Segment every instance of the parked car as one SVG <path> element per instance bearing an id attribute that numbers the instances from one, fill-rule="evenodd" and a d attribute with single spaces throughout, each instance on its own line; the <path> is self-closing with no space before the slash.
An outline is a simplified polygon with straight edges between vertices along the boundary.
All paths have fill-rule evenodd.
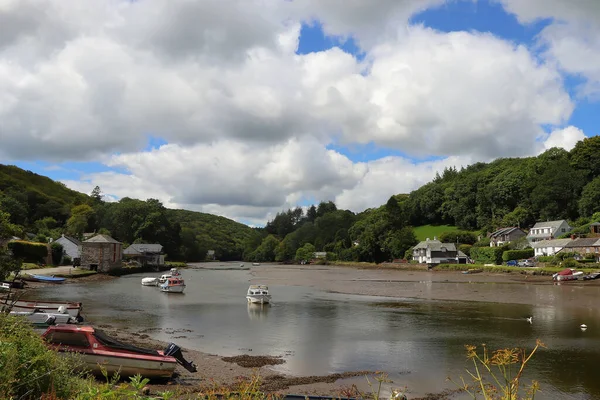
<path id="1" fill-rule="evenodd" d="M 518 264 L 516 260 L 509 260 L 511 261 L 507 261 L 506 264 L 508 266 L 517 266 Z"/>
<path id="2" fill-rule="evenodd" d="M 535 266 L 535 264 L 532 260 L 526 259 L 528 260 L 521 260 L 518 262 L 518 266 L 523 267 L 531 267 Z"/>

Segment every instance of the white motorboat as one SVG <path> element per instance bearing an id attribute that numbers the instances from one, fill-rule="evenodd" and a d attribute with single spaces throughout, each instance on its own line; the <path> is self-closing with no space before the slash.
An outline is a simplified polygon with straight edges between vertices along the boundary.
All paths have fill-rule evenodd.
<path id="1" fill-rule="evenodd" d="M 183 278 L 177 277 L 169 277 L 165 282 L 160 285 L 160 289 L 162 292 L 175 293 L 183 293 L 186 286 Z"/>
<path id="2" fill-rule="evenodd" d="M 553 280 L 556 281 L 563 281 L 578 280 L 579 278 L 583 278 L 583 272 L 581 271 L 575 271 L 577 270 L 567 268 L 557 273 L 553 274 Z"/>
<path id="3" fill-rule="evenodd" d="M 45 326 L 57 324 L 73 324 L 78 323 L 78 320 L 70 315 L 67 310 L 66 306 L 60 306 L 57 310 L 57 312 L 47 312 L 39 309 L 35 309 L 31 312 L 27 311 L 11 311 L 9 315 L 24 317 L 35 326 Z"/>
<path id="4" fill-rule="evenodd" d="M 269 293 L 268 286 L 264 285 L 250 285 L 247 294 L 246 298 L 249 303 L 256 303 L 263 304 L 270 303 L 271 299 L 271 295 Z"/>
<path id="5" fill-rule="evenodd" d="M 159 283 L 159 279 L 155 277 L 144 277 L 146 278 L 142 278 L 141 283 L 144 286 L 158 286 Z"/>
<path id="6" fill-rule="evenodd" d="M 181 276 L 181 273 L 179 272 L 177 268 L 171 268 L 169 272 L 169 273 L 161 275 L 162 276 L 158 279 L 158 283 L 161 284 L 166 282 L 168 278 L 172 277 L 176 277 Z"/>
<path id="7" fill-rule="evenodd" d="M 256 262 L 251 265 L 255 266 L 260 266 L 260 263 Z"/>

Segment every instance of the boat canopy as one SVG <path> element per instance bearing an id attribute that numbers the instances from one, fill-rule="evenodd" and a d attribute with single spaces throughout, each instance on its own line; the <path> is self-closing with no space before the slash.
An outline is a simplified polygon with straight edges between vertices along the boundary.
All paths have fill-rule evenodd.
<path id="1" fill-rule="evenodd" d="M 155 350 L 138 347 L 133 345 L 120 342 L 115 339 L 108 336 L 101 330 L 95 330 L 93 333 L 94 337 L 103 345 L 111 348 L 123 350 L 141 354 L 154 355 L 160 356 L 160 354 Z"/>
<path id="2" fill-rule="evenodd" d="M 268 286 L 266 285 L 250 285 L 249 289 L 256 290 L 256 289 L 263 290 L 268 290 Z"/>

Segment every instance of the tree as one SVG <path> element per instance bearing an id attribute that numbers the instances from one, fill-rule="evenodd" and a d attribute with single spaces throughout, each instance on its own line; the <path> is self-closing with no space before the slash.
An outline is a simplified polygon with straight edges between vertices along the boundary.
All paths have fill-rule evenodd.
<path id="1" fill-rule="evenodd" d="M 600 175 L 586 185 L 583 190 L 578 204 L 579 206 L 579 211 L 582 216 L 591 216 L 595 213 L 600 211 Z"/>
<path id="2" fill-rule="evenodd" d="M 317 210 L 315 206 L 313 205 L 311 205 L 308 209 L 306 215 L 306 220 L 309 222 L 313 222 L 316 220 L 317 216 Z"/>
<path id="3" fill-rule="evenodd" d="M 330 201 L 326 201 L 328 202 L 320 202 L 317 208 L 316 212 L 318 217 L 324 216 L 325 214 L 333 212 L 337 210 L 337 207 L 334 202 Z"/>
<path id="4" fill-rule="evenodd" d="M 471 232 L 458 230 L 460 231 L 456 231 L 444 232 L 439 236 L 439 241 L 446 243 L 456 243 L 473 245 L 477 240 L 477 235 Z"/>
<path id="5" fill-rule="evenodd" d="M 592 136 L 576 143 L 576 144 L 570 153 L 571 164 L 574 168 L 585 172 L 588 179 L 594 178 L 600 176 L 600 136 Z"/>
<path id="6" fill-rule="evenodd" d="M 101 203 L 103 198 L 103 196 L 101 190 L 99 186 L 95 186 L 95 187 L 90 194 L 90 196 L 96 204 L 97 203 Z"/>
<path id="7" fill-rule="evenodd" d="M 4 245 L 0 245 L 0 280 L 5 280 L 12 272 L 17 273 L 21 268 L 21 261 L 12 256 Z M 0 243 L 4 239 L 9 238 L 14 235 L 21 234 L 21 230 L 17 225 L 10 223 L 10 214 L 7 213 L 0 210 Z"/>
<path id="8" fill-rule="evenodd" d="M 400 229 L 390 230 L 387 234 L 383 243 L 384 250 L 389 253 L 392 258 L 403 258 L 407 250 L 411 248 L 419 242 L 416 237 L 412 228 L 408 227 L 405 227 Z"/>
<path id="9" fill-rule="evenodd" d="M 309 243 L 306 243 L 306 244 L 297 250 L 295 255 L 295 259 L 298 261 L 308 261 L 314 258 L 315 248 L 316 247 Z"/>
<path id="10" fill-rule="evenodd" d="M 280 242 L 274 235 L 269 235 L 264 238 L 259 247 L 251 254 L 250 258 L 254 261 L 260 261 L 271 262 L 275 261 L 275 252 Z"/>
<path id="11" fill-rule="evenodd" d="M 89 219 L 95 214 L 93 208 L 86 204 L 76 206 L 71 209 L 71 216 L 67 222 L 67 232 L 77 238 L 81 238 L 87 227 Z"/>

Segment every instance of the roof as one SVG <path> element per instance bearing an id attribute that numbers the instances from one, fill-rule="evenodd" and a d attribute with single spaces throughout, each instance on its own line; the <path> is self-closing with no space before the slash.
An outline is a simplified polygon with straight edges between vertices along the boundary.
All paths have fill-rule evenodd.
<path id="1" fill-rule="evenodd" d="M 537 228 L 553 228 L 555 229 L 559 228 L 562 224 L 568 222 L 565 220 L 557 220 L 555 221 L 537 222 L 533 227 L 532 229 Z"/>
<path id="2" fill-rule="evenodd" d="M 111 237 L 107 235 L 101 234 L 97 234 L 99 235 L 94 236 L 91 238 L 84 241 L 83 243 L 113 243 L 117 244 L 121 243 L 117 241 Z"/>
<path id="3" fill-rule="evenodd" d="M 153 253 L 158 253 L 162 252 L 163 245 L 158 244 L 154 244 L 136 243 L 138 244 L 133 244 L 128 247 L 124 250 L 124 254 L 132 254 Z"/>
<path id="4" fill-rule="evenodd" d="M 538 242 L 534 242 L 532 245 L 533 248 L 537 248 L 556 247 L 564 247 L 572 241 L 572 239 L 555 239 L 553 240 L 543 240 Z"/>
<path id="5" fill-rule="evenodd" d="M 82 245 L 81 244 L 81 243 L 78 239 L 72 238 L 74 237 L 68 236 L 63 234 L 58 240 L 62 239 L 63 238 L 69 241 L 78 246 Z"/>
<path id="6" fill-rule="evenodd" d="M 493 238 L 503 235 L 509 234 L 517 230 L 520 230 L 520 228 L 516 227 L 504 227 L 506 228 L 501 228 L 497 230 L 490 234 L 490 237 Z"/>
<path id="7" fill-rule="evenodd" d="M 590 224 L 588 225 L 590 226 L 600 226 L 600 222 L 595 222 Z"/>
<path id="8" fill-rule="evenodd" d="M 564 246 L 567 248 L 588 247 L 590 247 L 595 246 L 597 242 L 599 242 L 600 240 L 597 238 L 579 238 L 574 240 L 570 243 Z"/>
<path id="9" fill-rule="evenodd" d="M 444 247 L 448 251 L 456 251 L 456 245 L 453 243 L 443 243 L 438 240 L 428 240 L 420 242 L 412 249 L 429 249 L 432 251 L 441 251 Z"/>

